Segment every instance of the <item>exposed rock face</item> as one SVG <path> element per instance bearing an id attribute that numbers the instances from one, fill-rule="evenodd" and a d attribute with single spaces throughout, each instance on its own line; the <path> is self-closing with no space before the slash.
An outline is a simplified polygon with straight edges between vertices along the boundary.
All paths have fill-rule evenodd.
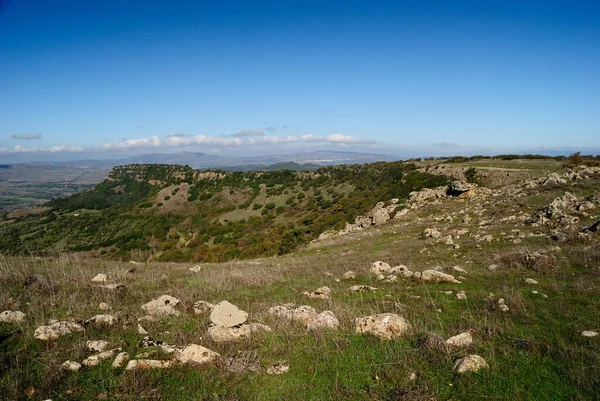
<path id="1" fill-rule="evenodd" d="M 99 273 L 91 279 L 91 282 L 96 283 L 104 283 L 108 281 L 108 277 L 107 275 L 103 273 Z"/>
<path id="2" fill-rule="evenodd" d="M 25 313 L 24 313 L 20 311 L 15 311 L 7 310 L 0 313 L 0 322 L 11 323 L 23 323 L 26 317 Z"/>
<path id="3" fill-rule="evenodd" d="M 99 353 L 88 357 L 82 361 L 82 365 L 91 367 L 92 366 L 97 366 L 103 361 L 113 357 L 122 350 L 118 348 Z"/>
<path id="4" fill-rule="evenodd" d="M 107 314 L 98 314 L 100 315 L 96 315 L 85 321 L 86 325 L 90 324 L 94 324 L 100 326 L 106 326 L 111 327 L 115 325 L 119 322 L 119 318 L 113 315 Z"/>
<path id="5" fill-rule="evenodd" d="M 303 292 L 303 295 L 308 297 L 311 299 L 329 299 L 329 297 L 331 293 L 331 289 L 328 287 L 324 286 L 324 287 L 319 288 L 312 292 Z"/>
<path id="6" fill-rule="evenodd" d="M 205 301 L 199 301 L 195 303 L 194 302 L 193 307 L 194 313 L 198 315 L 203 315 L 211 313 L 213 310 L 215 305 L 212 304 Z"/>
<path id="7" fill-rule="evenodd" d="M 111 366 L 112 366 L 113 369 L 117 369 L 122 368 L 126 365 L 130 358 L 129 354 L 126 352 L 120 352 L 115 358 Z"/>
<path id="8" fill-rule="evenodd" d="M 369 333 L 383 340 L 390 340 L 404 336 L 413 328 L 408 321 L 399 315 L 388 313 L 374 315 L 355 318 L 355 328 L 357 333 Z"/>
<path id="9" fill-rule="evenodd" d="M 82 366 L 79 362 L 68 360 L 61 364 L 61 366 L 62 368 L 69 371 L 75 372 L 79 371 Z"/>
<path id="10" fill-rule="evenodd" d="M 170 368 L 173 364 L 172 360 L 159 360 L 139 359 L 134 360 L 130 360 L 127 364 L 125 370 L 136 370 L 149 369 Z"/>
<path id="11" fill-rule="evenodd" d="M 415 191 L 410 193 L 408 199 L 409 203 L 421 203 L 433 200 L 442 198 L 446 198 L 447 187 L 441 186 L 443 187 L 437 187 L 432 189 L 428 188 L 425 188 L 419 191 Z"/>
<path id="12" fill-rule="evenodd" d="M 453 181 L 448 185 L 447 194 L 448 195 L 456 197 L 467 197 L 473 195 L 474 191 L 476 190 L 477 186 L 476 184 L 469 183 L 461 181 Z"/>
<path id="13" fill-rule="evenodd" d="M 209 349 L 199 345 L 193 344 L 187 346 L 186 346 L 176 358 L 179 362 L 186 364 L 191 364 L 200 365 L 210 363 L 212 363 L 221 356 L 217 353 Z"/>
<path id="14" fill-rule="evenodd" d="M 225 300 L 215 305 L 210 315 L 210 320 L 217 325 L 226 328 L 236 326 L 242 324 L 246 322 L 248 317 L 248 313 L 240 309 L 236 306 Z"/>
<path id="15" fill-rule="evenodd" d="M 290 362 L 288 361 L 277 361 L 270 365 L 267 369 L 267 373 L 273 375 L 278 375 L 283 374 L 289 371 L 290 366 Z"/>
<path id="16" fill-rule="evenodd" d="M 347 290 L 350 292 L 365 292 L 374 291 L 378 290 L 378 288 L 369 286 L 367 285 L 356 285 L 351 287 Z"/>
<path id="17" fill-rule="evenodd" d="M 84 327 L 77 323 L 68 321 L 58 321 L 48 325 L 39 327 L 35 330 L 34 334 L 34 338 L 46 341 L 52 340 L 56 340 L 62 336 L 70 334 L 74 332 L 82 332 L 85 330 Z"/>
<path id="18" fill-rule="evenodd" d="M 427 282 L 443 282 L 456 283 L 460 283 L 454 276 L 435 270 L 427 270 L 422 272 L 421 273 L 421 280 Z"/>
<path id="19" fill-rule="evenodd" d="M 371 264 L 370 272 L 376 275 L 383 274 L 389 274 L 391 269 L 390 265 L 387 263 L 381 261 L 377 261 Z"/>
<path id="20" fill-rule="evenodd" d="M 333 313 L 332 311 L 326 310 L 321 313 L 313 318 L 313 319 L 308 322 L 307 329 L 310 331 L 318 331 L 324 329 L 328 329 L 337 330 L 339 327 L 339 321 Z"/>
<path id="21" fill-rule="evenodd" d="M 459 334 L 455 336 L 451 337 L 446 340 L 446 343 L 448 346 L 460 348 L 461 347 L 466 347 L 471 346 L 473 342 L 473 338 L 470 332 L 468 331 Z"/>
<path id="22" fill-rule="evenodd" d="M 322 240 L 347 234 L 359 231 L 372 226 L 377 226 L 383 224 L 391 219 L 391 215 L 399 205 L 397 205 L 398 199 L 391 199 L 388 203 L 382 202 L 377 203 L 371 211 L 364 216 L 357 216 L 354 223 L 347 223 L 345 228 L 339 231 L 327 231 L 321 234 L 318 239 Z"/>
<path id="23" fill-rule="evenodd" d="M 456 373 L 475 372 L 481 369 L 486 369 L 490 367 L 485 360 L 481 356 L 477 355 L 469 355 L 456 361 L 453 368 Z"/>
<path id="24" fill-rule="evenodd" d="M 270 327 L 259 323 L 246 323 L 235 327 L 226 327 L 218 325 L 209 326 L 207 333 L 208 337 L 213 341 L 219 343 L 231 342 L 251 338 L 254 334 L 262 332 L 271 332 L 272 330 Z"/>
<path id="25" fill-rule="evenodd" d="M 144 311 L 151 315 L 162 316 L 179 316 L 180 312 L 174 308 L 179 304 L 180 300 L 176 298 L 169 295 L 163 295 L 158 298 L 151 301 L 141 306 Z"/>
<path id="26" fill-rule="evenodd" d="M 281 306 L 275 306 L 269 309 L 268 313 L 275 317 L 282 318 L 289 321 L 297 322 L 301 324 L 306 327 L 312 319 L 317 316 L 317 312 L 313 307 L 306 305 L 299 306 L 297 307 L 293 305 L 285 305 Z"/>

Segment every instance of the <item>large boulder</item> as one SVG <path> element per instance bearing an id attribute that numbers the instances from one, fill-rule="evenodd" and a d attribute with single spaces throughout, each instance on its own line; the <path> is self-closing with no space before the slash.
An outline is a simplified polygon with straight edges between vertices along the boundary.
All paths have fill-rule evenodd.
<path id="1" fill-rule="evenodd" d="M 15 311 L 7 310 L 0 313 L 0 322 L 11 323 L 21 323 L 25 320 L 26 316 L 24 312 L 19 311 Z"/>
<path id="2" fill-rule="evenodd" d="M 381 261 L 377 261 L 373 263 L 372 263 L 371 267 L 370 272 L 376 275 L 383 274 L 389 274 L 391 268 L 389 264 Z"/>
<path id="3" fill-rule="evenodd" d="M 272 330 L 270 327 L 259 323 L 246 323 L 235 327 L 226 327 L 218 325 L 213 325 L 208 328 L 207 334 L 210 339 L 215 342 L 220 343 L 233 342 L 251 338 L 254 334 L 262 332 L 271 332 Z"/>
<path id="4" fill-rule="evenodd" d="M 47 325 L 38 327 L 34 332 L 34 338 L 39 339 L 45 341 L 56 340 L 62 336 L 70 334 L 76 332 L 82 332 L 85 330 L 84 327 L 77 323 L 68 321 L 57 321 Z"/>
<path id="5" fill-rule="evenodd" d="M 192 344 L 187 346 L 177 355 L 175 359 L 180 362 L 186 364 L 191 364 L 200 365 L 210 363 L 212 363 L 220 357 L 221 355 L 209 349 L 199 345 Z"/>
<path id="6" fill-rule="evenodd" d="M 456 360 L 453 368 L 456 373 L 476 372 L 482 369 L 486 369 L 490 367 L 485 360 L 481 356 L 477 355 L 469 355 L 463 358 Z"/>
<path id="7" fill-rule="evenodd" d="M 160 316 L 179 316 L 180 312 L 174 308 L 180 303 L 180 300 L 176 298 L 169 295 L 163 295 L 158 298 L 151 301 L 141 306 L 142 309 L 147 313 L 151 315 Z"/>
<path id="8" fill-rule="evenodd" d="M 272 316 L 290 321 L 299 323 L 306 327 L 312 319 L 313 319 L 317 316 L 317 312 L 313 307 L 306 305 L 297 306 L 290 304 L 279 306 L 270 307 L 268 313 Z"/>
<path id="9" fill-rule="evenodd" d="M 307 329 L 310 331 L 319 331 L 324 329 L 328 329 L 337 330 L 339 327 L 339 321 L 333 313 L 332 311 L 326 310 L 316 316 L 308 322 Z"/>
<path id="10" fill-rule="evenodd" d="M 232 327 L 240 325 L 246 322 L 248 317 L 248 313 L 240 309 L 236 306 L 225 300 L 221 302 L 214 306 L 210 315 L 210 320 L 218 326 L 225 327 Z"/>
<path id="11" fill-rule="evenodd" d="M 374 315 L 355 318 L 355 328 L 357 333 L 369 333 L 383 340 L 390 340 L 402 337 L 406 335 L 411 331 L 412 327 L 408 321 L 399 315 L 388 313 Z"/>
<path id="12" fill-rule="evenodd" d="M 372 222 L 372 224 L 376 226 L 379 225 L 383 224 L 388 221 L 390 220 L 390 216 L 388 212 L 384 209 L 378 209 L 373 211 Z"/>

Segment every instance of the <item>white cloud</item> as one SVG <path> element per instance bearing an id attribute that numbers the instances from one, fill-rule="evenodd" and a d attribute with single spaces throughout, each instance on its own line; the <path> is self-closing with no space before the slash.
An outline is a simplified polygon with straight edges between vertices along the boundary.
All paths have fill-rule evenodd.
<path id="1" fill-rule="evenodd" d="M 248 137 L 261 136 L 265 136 L 264 132 L 261 130 L 242 130 L 237 133 L 233 135 L 236 137 Z"/>
<path id="2" fill-rule="evenodd" d="M 305 142 L 320 142 L 325 140 L 325 138 L 318 136 L 313 135 L 311 134 L 307 134 L 309 135 L 304 135 L 302 136 L 302 140 Z"/>
<path id="3" fill-rule="evenodd" d="M 455 143 L 447 141 L 443 141 L 441 142 L 437 142 L 433 143 L 434 146 L 447 147 L 458 147 L 459 145 Z"/>
<path id="4" fill-rule="evenodd" d="M 101 146 L 101 150 L 125 150 L 129 149 L 150 148 L 155 148 L 161 146 L 161 140 L 155 136 L 151 136 L 153 137 L 146 138 L 127 140 L 121 142 L 113 143 L 107 143 Z"/>
<path id="5" fill-rule="evenodd" d="M 371 144 L 376 143 L 376 141 L 357 137 L 342 135 L 344 134 L 335 133 L 337 134 L 332 134 L 326 137 L 326 141 L 331 143 L 344 144 Z"/>
<path id="6" fill-rule="evenodd" d="M 25 133 L 21 134 L 15 134 L 11 135 L 11 139 L 20 140 L 30 140 L 39 139 L 41 138 L 41 134 L 37 133 Z"/>
<path id="7" fill-rule="evenodd" d="M 6 148 L 0 150 L 4 152 L 19 153 L 61 153 L 65 152 L 72 153 L 81 152 L 85 150 L 83 147 L 73 146 L 69 146 L 64 144 L 49 148 L 37 147 L 24 147 L 19 145 L 15 145 L 12 150 L 4 149 Z"/>
<path id="8" fill-rule="evenodd" d="M 293 143 L 300 142 L 300 138 L 292 136 L 284 137 L 270 136 L 266 136 L 261 138 L 249 138 L 245 143 L 250 145 L 261 144 L 280 144 Z"/>

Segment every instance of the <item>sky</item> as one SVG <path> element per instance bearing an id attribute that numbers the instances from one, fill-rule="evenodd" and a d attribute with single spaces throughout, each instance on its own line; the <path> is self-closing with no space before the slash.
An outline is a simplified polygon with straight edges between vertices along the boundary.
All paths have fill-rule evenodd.
<path id="1" fill-rule="evenodd" d="M 482 154 L 571 152 L 600 153 L 600 1 L 459 0 L 377 1 L 280 0 L 276 1 L 32 0 L 0 0 L 0 162 L 126 157 L 132 154 L 187 151 L 236 156 L 318 150 L 337 150 L 388 154 L 404 157 Z"/>

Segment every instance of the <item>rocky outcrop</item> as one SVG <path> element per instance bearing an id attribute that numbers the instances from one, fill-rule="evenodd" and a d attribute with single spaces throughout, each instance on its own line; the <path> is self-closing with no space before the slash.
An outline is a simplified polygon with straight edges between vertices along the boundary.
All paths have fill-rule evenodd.
<path id="1" fill-rule="evenodd" d="M 458 348 L 468 347 L 472 345 L 473 341 L 472 335 L 470 331 L 466 331 L 455 336 L 449 338 L 445 341 L 448 346 Z"/>
<path id="2" fill-rule="evenodd" d="M 212 325 L 208 328 L 207 335 L 213 342 L 220 343 L 233 342 L 250 338 L 257 333 L 266 332 L 271 332 L 272 330 L 269 326 L 259 323 L 245 323 L 238 326 L 230 327 L 226 327 L 218 325 Z"/>
<path id="3" fill-rule="evenodd" d="M 82 365 L 86 366 L 91 367 L 99 365 L 103 361 L 114 357 L 117 353 L 121 352 L 121 348 L 117 348 L 110 350 L 106 351 L 90 356 L 86 358 L 82 361 Z"/>
<path id="4" fill-rule="evenodd" d="M 55 321 L 50 324 L 45 326 L 41 326 L 34 330 L 34 338 L 46 341 L 56 340 L 62 336 L 77 332 L 82 332 L 85 330 L 84 327 L 77 323 L 69 321 Z"/>
<path id="5" fill-rule="evenodd" d="M 328 287 L 324 286 L 319 288 L 314 291 L 310 292 L 303 292 L 302 295 L 303 295 L 310 298 L 311 299 L 329 299 L 331 293 L 331 289 Z"/>
<path id="6" fill-rule="evenodd" d="M 15 311 L 7 310 L 0 313 L 0 322 L 11 323 L 20 323 L 24 322 L 26 317 L 25 313 L 24 313 L 20 311 Z"/>
<path id="7" fill-rule="evenodd" d="M 220 326 L 225 328 L 237 326 L 242 324 L 246 322 L 248 317 L 248 313 L 240 309 L 236 306 L 225 300 L 215 305 L 210 315 L 210 319 L 215 325 Z"/>
<path id="8" fill-rule="evenodd" d="M 291 322 L 296 322 L 301 324 L 306 327 L 312 319 L 314 319 L 318 314 L 316 310 L 312 307 L 307 305 L 297 306 L 292 304 L 285 304 L 287 305 L 277 306 L 271 307 L 268 312 L 271 316 L 284 319 Z"/>
<path id="9" fill-rule="evenodd" d="M 214 363 L 221 355 L 209 349 L 199 345 L 192 344 L 183 348 L 183 349 L 175 358 L 178 362 L 186 364 L 199 365 Z"/>
<path id="10" fill-rule="evenodd" d="M 308 322 L 307 329 L 310 331 L 320 331 L 324 329 L 337 330 L 339 327 L 339 321 L 333 313 L 332 311 L 326 310 L 316 316 Z"/>
<path id="11" fill-rule="evenodd" d="M 84 322 L 86 326 L 87 325 L 92 324 L 99 326 L 102 326 L 111 327 L 115 325 L 119 322 L 119 318 L 116 316 L 108 314 L 100 314 L 92 317 Z"/>
<path id="12" fill-rule="evenodd" d="M 402 317 L 398 315 L 390 313 L 384 313 L 375 315 L 359 317 L 354 320 L 356 333 L 371 334 L 383 340 L 393 340 L 407 335 L 412 329 L 412 327 L 408 321 Z"/>
<path id="13" fill-rule="evenodd" d="M 481 356 L 477 355 L 469 355 L 457 360 L 454 365 L 453 370 L 457 373 L 475 372 L 480 370 L 489 368 L 489 366 L 485 360 Z"/>
<path id="14" fill-rule="evenodd" d="M 141 306 L 142 310 L 151 315 L 160 316 L 179 316 L 180 312 L 174 308 L 180 303 L 180 300 L 176 298 L 169 295 L 163 295 L 158 298 L 151 301 Z"/>
<path id="15" fill-rule="evenodd" d="M 435 270 L 427 270 L 422 272 L 421 271 L 420 280 L 427 282 L 435 282 L 437 283 L 442 282 L 457 283 L 461 283 L 452 275 Z"/>

